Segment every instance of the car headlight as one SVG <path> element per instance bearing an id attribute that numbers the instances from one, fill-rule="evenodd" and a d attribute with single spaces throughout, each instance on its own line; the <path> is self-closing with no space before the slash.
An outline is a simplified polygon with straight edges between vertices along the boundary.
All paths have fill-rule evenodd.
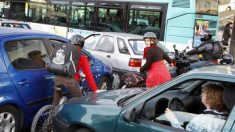
<path id="1" fill-rule="evenodd" d="M 67 96 L 66 98 L 65 96 L 61 98 L 58 105 L 56 106 L 55 113 L 56 114 L 62 109 L 64 104 L 68 101 Z"/>

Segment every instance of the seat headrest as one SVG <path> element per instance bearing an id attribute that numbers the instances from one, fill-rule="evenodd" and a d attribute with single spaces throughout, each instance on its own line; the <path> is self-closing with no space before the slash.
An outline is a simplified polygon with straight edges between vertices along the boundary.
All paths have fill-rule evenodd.
<path id="1" fill-rule="evenodd" d="M 229 109 L 231 110 L 233 107 L 235 103 L 235 85 L 226 85 L 228 86 L 224 86 L 223 98 L 224 102 Z"/>

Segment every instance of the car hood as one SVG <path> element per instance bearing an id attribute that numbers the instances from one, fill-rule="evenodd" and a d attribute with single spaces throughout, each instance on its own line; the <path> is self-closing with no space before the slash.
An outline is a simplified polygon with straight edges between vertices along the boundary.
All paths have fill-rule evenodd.
<path id="1" fill-rule="evenodd" d="M 130 89 L 126 89 L 116 90 L 112 90 L 101 92 L 96 94 L 92 94 L 78 98 L 74 98 L 69 101 L 68 103 L 76 103 L 83 104 L 100 105 L 117 105 L 118 101 L 119 101 L 126 98 L 126 97 L 130 97 L 141 93 L 145 91 L 147 89 L 143 88 L 134 88 Z"/>

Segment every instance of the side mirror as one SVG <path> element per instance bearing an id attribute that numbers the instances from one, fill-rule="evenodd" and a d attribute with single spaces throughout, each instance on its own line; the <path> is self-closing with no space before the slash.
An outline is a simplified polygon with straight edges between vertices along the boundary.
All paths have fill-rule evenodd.
<path id="1" fill-rule="evenodd" d="M 135 108 L 127 111 L 126 112 L 124 116 L 124 120 L 128 122 L 132 122 L 135 121 L 136 117 Z"/>
<path id="2" fill-rule="evenodd" d="M 175 43 L 173 46 L 174 50 L 176 47 Z"/>
<path id="3" fill-rule="evenodd" d="M 124 116 L 124 120 L 128 122 L 132 122 L 136 120 L 136 118 L 140 116 L 141 110 L 142 110 L 145 103 L 144 102 L 140 104 L 134 108 L 126 111 L 125 115 Z"/>

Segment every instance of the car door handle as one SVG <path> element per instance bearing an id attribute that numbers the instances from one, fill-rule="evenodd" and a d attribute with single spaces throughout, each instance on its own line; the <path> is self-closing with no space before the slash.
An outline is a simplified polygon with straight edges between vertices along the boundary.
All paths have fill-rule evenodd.
<path id="1" fill-rule="evenodd" d="M 105 56 L 108 58 L 111 58 L 111 56 L 109 55 Z"/>
<path id="2" fill-rule="evenodd" d="M 44 75 L 44 77 L 46 80 L 50 80 L 55 79 L 55 75 Z"/>
<path id="3" fill-rule="evenodd" d="M 17 83 L 20 85 L 24 85 L 32 83 L 31 82 L 31 81 L 24 79 L 19 82 Z"/>

